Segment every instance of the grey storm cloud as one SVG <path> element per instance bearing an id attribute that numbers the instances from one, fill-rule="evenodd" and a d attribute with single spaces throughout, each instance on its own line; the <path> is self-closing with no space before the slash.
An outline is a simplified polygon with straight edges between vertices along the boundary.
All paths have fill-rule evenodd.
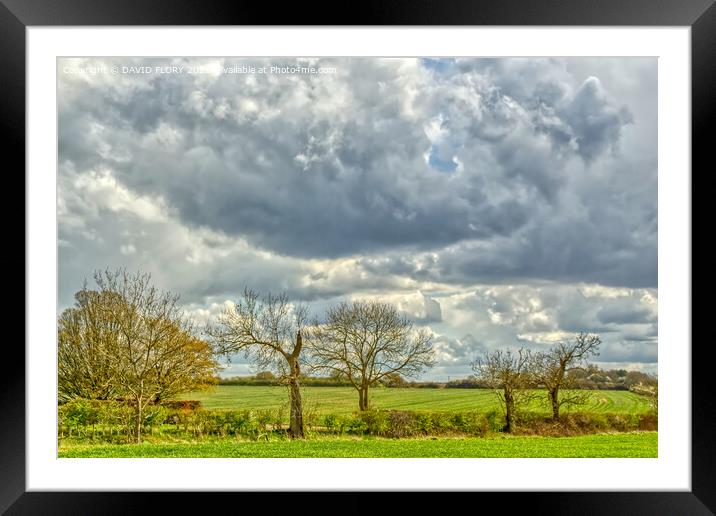
<path id="1" fill-rule="evenodd" d="M 656 363 L 658 358 L 657 342 L 652 341 L 624 341 L 620 342 L 614 342 L 606 343 L 602 348 L 598 358 L 600 362 L 604 362 L 611 363 L 615 362 L 638 363 Z"/>
<path id="2" fill-rule="evenodd" d="M 342 59 L 323 62 L 337 67 L 335 76 L 276 77 L 250 75 L 216 79 L 184 75 L 131 79 L 112 90 L 105 83 L 73 85 L 77 91 L 60 105 L 60 162 L 70 162 L 79 170 L 108 165 L 120 182 L 135 191 L 159 196 L 177 211 L 183 224 L 244 236 L 255 245 L 285 255 L 335 257 L 393 249 L 424 250 L 456 244 L 491 243 L 503 259 L 461 257 L 454 267 L 465 275 L 486 276 L 510 275 L 554 279 L 583 276 L 610 283 L 625 281 L 609 262 L 615 251 L 598 233 L 606 232 L 618 240 L 619 252 L 636 261 L 655 249 L 652 241 L 634 241 L 632 228 L 617 221 L 628 207 L 618 203 L 610 208 L 614 220 L 603 221 L 585 205 L 575 220 L 567 203 L 570 194 L 580 196 L 575 202 L 588 203 L 592 186 L 602 190 L 626 166 L 605 151 L 617 144 L 629 110 L 609 98 L 607 86 L 592 76 L 578 85 L 560 68 L 559 83 L 537 80 L 535 66 L 527 73 L 513 63 L 512 81 L 503 84 L 493 78 L 495 72 L 481 73 L 485 60 L 473 60 L 458 73 L 441 74 L 415 63 L 386 59 Z M 453 173 L 434 169 L 425 157 L 444 148 L 460 165 Z M 655 282 L 655 270 L 626 267 L 620 257 L 621 269 L 638 284 Z M 584 166 L 589 162 L 593 168 L 600 157 L 606 162 L 598 174 Z M 652 224 L 646 214 L 633 224 Z M 551 61 L 545 64 L 547 73 L 556 66 Z M 406 98 L 406 87 L 416 92 Z"/>
<path id="3" fill-rule="evenodd" d="M 149 271 L 160 286 L 177 291 L 194 311 L 235 298 L 246 285 L 263 292 L 282 291 L 320 311 L 346 298 L 373 297 L 393 302 L 418 325 L 436 330 L 444 357 L 440 371 L 457 372 L 476 351 L 507 345 L 541 346 L 562 334 L 585 330 L 599 332 L 606 338 L 605 356 L 614 362 L 656 359 L 657 210 L 656 58 L 482 59 L 301 58 L 297 59 L 110 58 L 65 60 L 68 65 L 186 66 L 297 65 L 335 67 L 331 74 L 60 74 L 58 86 L 58 134 L 59 304 L 63 307 L 94 269 L 118 266 Z M 612 290 L 612 295 L 587 296 L 580 289 L 588 283 Z"/>
<path id="4" fill-rule="evenodd" d="M 590 76 L 579 89 L 570 105 L 565 108 L 564 112 L 565 118 L 574 132 L 576 142 L 581 156 L 590 161 L 596 158 L 607 148 L 618 144 L 622 126 L 633 121 L 633 116 L 625 106 L 618 109 L 607 100 L 605 92 L 598 78 Z"/>
<path id="5" fill-rule="evenodd" d="M 649 309 L 641 307 L 610 305 L 600 309 L 597 315 L 600 322 L 608 324 L 611 323 L 626 324 L 650 322 L 655 320 L 655 314 Z"/>

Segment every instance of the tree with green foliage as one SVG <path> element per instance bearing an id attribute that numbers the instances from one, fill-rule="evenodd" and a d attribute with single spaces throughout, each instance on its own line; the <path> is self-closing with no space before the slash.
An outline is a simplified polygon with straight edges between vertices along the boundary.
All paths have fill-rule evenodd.
<path id="1" fill-rule="evenodd" d="M 109 292 L 88 291 L 86 284 L 83 289 L 75 294 L 75 305 L 63 311 L 58 320 L 58 401 L 62 402 L 77 398 L 96 399 L 100 400 L 111 399 L 120 394 L 112 373 L 111 358 L 116 352 L 120 337 L 119 328 L 112 316 L 113 306 L 118 306 L 122 301 Z"/>
<path id="2" fill-rule="evenodd" d="M 211 383 L 219 368 L 209 344 L 193 335 L 193 326 L 178 305 L 179 296 L 161 291 L 152 285 L 150 275 L 141 273 L 131 274 L 121 269 L 115 271 L 97 271 L 94 276 L 98 290 L 89 290 L 86 285 L 75 295 L 76 305 L 61 314 L 58 323 L 58 398 L 63 399 L 82 397 L 101 399 L 120 397 L 131 401 L 135 412 L 134 440 L 140 443 L 144 410 L 147 405 Z"/>

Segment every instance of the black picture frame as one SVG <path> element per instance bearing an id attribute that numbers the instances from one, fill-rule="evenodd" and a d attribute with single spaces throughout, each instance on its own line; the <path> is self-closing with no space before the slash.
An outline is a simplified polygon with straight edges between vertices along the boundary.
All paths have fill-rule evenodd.
<path id="1" fill-rule="evenodd" d="M 0 124 L 3 134 L 3 167 L 25 169 L 25 28 L 30 26 L 145 25 L 155 26 L 178 25 L 393 25 L 672 26 L 691 26 L 692 142 L 692 179 L 696 169 L 703 174 L 714 169 L 710 163 L 711 131 L 716 120 L 716 6 L 713 0 L 575 0 L 503 1 L 365 0 L 347 10 L 338 3 L 286 3 L 279 6 L 266 2 L 222 2 L 207 0 L 0 0 Z M 579 492 L 465 493 L 458 496 L 480 497 L 474 507 L 487 510 L 494 503 L 502 507 L 509 496 L 508 508 L 517 509 L 523 504 L 532 513 L 559 514 L 713 514 L 716 510 L 716 409 L 709 375 L 712 364 L 709 359 L 710 341 L 692 342 L 692 490 L 688 492 Z M 0 510 L 12 514 L 125 514 L 147 508 L 144 498 L 161 503 L 163 512 L 185 509 L 189 493 L 137 493 L 25 492 L 25 354 L 16 346 L 7 350 L 0 401 L 5 422 L 1 425 Z M 335 500 L 338 493 L 311 493 L 321 499 L 320 506 L 303 502 L 305 494 L 293 493 L 288 496 L 275 494 L 271 496 L 270 513 L 304 507 L 313 512 L 332 507 L 343 512 L 357 513 L 368 504 L 364 494 L 348 493 Z M 200 502 L 209 509 L 217 504 L 251 504 L 254 493 L 190 493 L 205 499 Z M 384 511 L 424 506 L 427 493 L 412 493 L 408 499 L 384 501 Z M 7 268 L 27 270 L 24 252 L 1 258 Z M 5 220 L 14 221 L 18 211 L 4 202 Z M 466 501 L 454 499 L 449 503 L 456 508 Z"/>

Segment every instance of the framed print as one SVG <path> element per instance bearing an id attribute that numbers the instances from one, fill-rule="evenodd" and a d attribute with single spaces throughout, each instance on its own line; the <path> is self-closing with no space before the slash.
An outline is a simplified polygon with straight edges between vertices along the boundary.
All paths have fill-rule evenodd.
<path id="1" fill-rule="evenodd" d="M 268 7 L 159 2 L 123 6 L 71 0 L 53 3 L 4 1 L 1 12 L 4 141 L 26 170 L 26 352 L 8 363 L 5 394 L 3 510 L 16 514 L 53 511 L 127 512 L 141 494 L 177 508 L 187 491 L 238 499 L 255 491 L 409 491 L 462 491 L 503 500 L 507 496 L 552 513 L 659 513 L 711 514 L 714 509 L 713 403 L 707 379 L 708 350 L 691 336 L 691 169 L 705 167 L 708 125 L 712 124 L 716 9 L 710 1 L 616 4 L 542 2 L 528 9 L 513 3 L 367 4 L 351 18 L 328 15 L 317 6 L 274 11 Z"/>

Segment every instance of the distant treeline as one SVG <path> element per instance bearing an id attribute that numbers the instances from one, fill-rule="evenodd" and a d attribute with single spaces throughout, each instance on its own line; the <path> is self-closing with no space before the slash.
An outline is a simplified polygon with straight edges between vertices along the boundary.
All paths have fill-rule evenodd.
<path id="1" fill-rule="evenodd" d="M 237 376 L 226 378 L 222 378 L 218 380 L 218 385 L 264 386 L 269 386 L 282 385 L 279 379 L 275 377 L 272 373 L 268 373 L 272 377 L 264 377 L 260 374 L 253 376 Z M 351 387 L 351 383 L 346 380 L 341 380 L 336 378 L 324 377 L 311 377 L 305 376 L 300 378 L 300 383 L 302 386 L 321 387 Z"/>
<path id="2" fill-rule="evenodd" d="M 655 377 L 646 373 L 621 369 L 602 369 L 595 365 L 590 364 L 583 368 L 577 368 L 570 370 L 567 374 L 574 382 L 574 388 L 592 390 L 629 390 L 636 385 L 654 382 Z M 470 389 L 489 388 L 489 386 L 481 382 L 474 376 L 470 376 L 445 382 L 431 381 L 409 381 L 397 374 L 385 376 L 379 382 L 380 386 L 392 388 L 459 388 Z M 237 376 L 218 379 L 218 385 L 224 385 L 265 386 L 280 385 L 280 381 L 272 372 L 263 371 L 251 376 Z M 321 377 L 303 376 L 300 381 L 302 386 L 315 387 L 350 387 L 351 383 L 346 379 L 339 376 Z"/>

